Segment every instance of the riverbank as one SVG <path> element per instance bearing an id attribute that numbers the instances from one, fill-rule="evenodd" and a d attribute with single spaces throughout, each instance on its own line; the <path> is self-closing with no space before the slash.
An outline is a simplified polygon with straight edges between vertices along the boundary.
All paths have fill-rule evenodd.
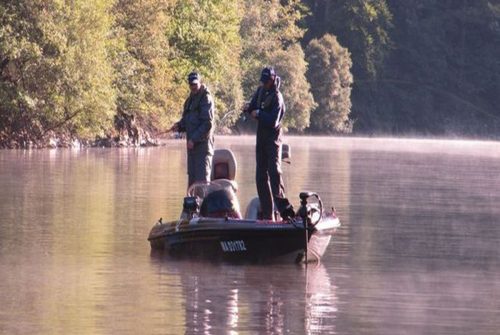
<path id="1" fill-rule="evenodd" d="M 32 149 L 55 148 L 92 148 L 147 147 L 164 146 L 169 140 L 182 138 L 180 133 L 149 132 L 138 127 L 137 131 L 124 130 L 120 131 L 115 130 L 103 137 L 98 137 L 92 140 L 79 138 L 68 134 L 51 132 L 42 137 L 26 136 L 21 133 L 7 138 L 0 130 L 0 149 Z M 500 143 L 500 138 L 494 137 L 470 137 L 448 136 L 418 136 L 418 134 L 409 134 L 405 136 L 389 136 L 385 134 L 369 135 L 363 134 L 335 135 L 313 134 L 302 134 L 286 133 L 286 142 L 295 142 L 294 137 L 303 140 L 307 138 L 323 139 L 316 142 L 317 147 L 351 145 L 343 142 L 354 140 L 353 143 L 370 141 L 374 147 L 378 147 L 380 141 L 394 142 L 396 147 L 405 147 L 404 143 L 443 143 L 450 142 L 467 147 L 474 143 L 487 143 L 496 146 Z M 227 137 L 251 138 L 252 143 L 255 135 L 251 132 L 240 134 L 227 129 L 218 129 L 215 137 L 221 139 Z M 334 140 L 334 142 L 327 141 L 327 139 Z"/>
<path id="2" fill-rule="evenodd" d="M 93 140 L 85 139 L 66 134 L 49 133 L 42 137 L 33 137 L 22 134 L 17 134 L 14 136 L 0 138 L 0 149 L 31 149 L 54 148 L 71 148 L 94 147 L 144 147 L 157 146 L 161 145 L 161 141 L 162 137 L 152 135 L 148 132 L 142 132 L 134 137 L 127 134 L 109 134 L 103 137 L 98 137 Z"/>

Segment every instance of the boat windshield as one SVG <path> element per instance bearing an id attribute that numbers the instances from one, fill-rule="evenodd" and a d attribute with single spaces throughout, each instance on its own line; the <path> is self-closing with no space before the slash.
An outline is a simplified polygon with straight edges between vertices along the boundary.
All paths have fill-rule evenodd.
<path id="1" fill-rule="evenodd" d="M 190 197 L 197 197 L 202 199 L 200 210 L 200 216 L 205 217 L 214 217 L 218 218 L 220 217 L 241 218 L 240 208 L 238 200 L 236 196 L 236 183 L 232 181 L 224 179 L 220 179 L 207 183 L 196 183 L 189 187 L 187 194 Z"/>
<path id="2" fill-rule="evenodd" d="M 187 196 L 192 197 L 197 197 L 203 200 L 207 195 L 216 191 L 225 190 L 229 190 L 236 193 L 237 189 L 237 186 L 235 182 L 227 179 L 218 179 L 210 182 L 197 182 L 193 184 L 188 188 L 187 192 Z"/>

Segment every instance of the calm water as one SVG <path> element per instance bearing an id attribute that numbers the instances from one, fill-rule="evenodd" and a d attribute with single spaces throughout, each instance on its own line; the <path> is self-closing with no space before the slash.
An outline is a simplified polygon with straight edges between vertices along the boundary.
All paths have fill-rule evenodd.
<path id="1" fill-rule="evenodd" d="M 320 265 L 305 268 L 291 264 L 257 265 L 233 265 L 164 260 L 151 257 L 147 236 L 152 225 L 160 216 L 170 220 L 178 216 L 186 184 L 184 147 L 182 142 L 170 142 L 162 148 L 16 151 L 0 151 L 0 334 L 9 334 L 341 334 L 499 334 L 500 321 L 500 144 L 483 142 L 364 139 L 288 138 L 293 150 L 292 165 L 284 166 L 287 191 L 296 205 L 299 190 L 318 190 L 326 204 L 335 206 L 343 224 Z M 216 146 L 232 148 L 239 162 L 238 178 L 242 208 L 256 192 L 254 182 L 254 138 L 218 138 Z"/>

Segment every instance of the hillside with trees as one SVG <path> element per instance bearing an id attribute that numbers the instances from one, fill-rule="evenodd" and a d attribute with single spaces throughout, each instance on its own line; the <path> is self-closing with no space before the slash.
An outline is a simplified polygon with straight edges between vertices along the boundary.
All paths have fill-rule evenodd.
<path id="1" fill-rule="evenodd" d="M 156 135 L 163 133 L 180 117 L 182 103 L 188 93 L 186 75 L 193 70 L 199 71 L 215 96 L 218 132 L 238 131 L 240 110 L 258 84 L 259 72 L 263 66 L 273 65 L 282 78 L 282 90 L 288 108 L 284 126 L 292 133 L 325 134 L 466 136 L 498 139 L 500 132 L 500 4 L 497 0 L 283 0 L 95 0 L 91 1 L 21 0 L 5 0 L 0 3 L 0 147 L 34 147 L 80 143 L 108 145 L 118 141 L 130 145 L 133 133 L 140 138 L 140 143 L 153 143 Z"/>

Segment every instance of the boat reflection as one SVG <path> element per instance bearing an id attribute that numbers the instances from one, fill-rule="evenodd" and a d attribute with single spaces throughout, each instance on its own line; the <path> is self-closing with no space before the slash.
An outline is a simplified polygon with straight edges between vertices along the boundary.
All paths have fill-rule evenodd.
<path id="1" fill-rule="evenodd" d="M 155 259 L 160 267 L 160 275 L 177 276 L 181 285 L 176 287 L 182 297 L 183 306 L 176 306 L 184 310 L 184 326 L 186 334 L 216 334 L 227 333 L 231 334 L 244 333 L 275 334 L 290 333 L 318 334 L 335 333 L 335 320 L 337 309 L 336 287 L 332 284 L 327 270 L 323 264 L 314 264 L 307 267 L 294 265 L 238 265 L 197 263 Z"/>

